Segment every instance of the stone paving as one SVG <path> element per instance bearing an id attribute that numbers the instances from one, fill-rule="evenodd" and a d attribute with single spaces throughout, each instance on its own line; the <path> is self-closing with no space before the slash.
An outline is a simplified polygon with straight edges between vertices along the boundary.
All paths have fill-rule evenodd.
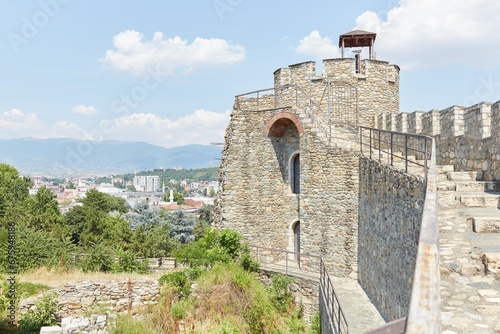
<path id="1" fill-rule="evenodd" d="M 447 334 L 463 334 L 467 333 L 481 334 L 500 333 L 500 280 L 498 276 L 486 271 L 483 261 L 483 254 L 487 251 L 500 251 L 500 233 L 489 233 L 481 234 L 473 232 L 470 217 L 480 214 L 481 209 L 468 207 L 455 198 L 456 193 L 448 187 L 441 187 L 442 191 L 438 191 L 440 247 L 441 273 L 441 303 L 442 333 Z M 496 215 L 500 221 L 500 210 L 496 210 Z M 446 180 L 440 183 L 445 184 Z"/>
<path id="2" fill-rule="evenodd" d="M 335 291 L 338 296 L 341 306 L 346 316 L 349 327 L 349 334 L 360 334 L 383 325 L 386 323 L 380 314 L 361 287 L 356 279 L 348 278 L 342 278 L 332 277 L 332 279 Z"/>

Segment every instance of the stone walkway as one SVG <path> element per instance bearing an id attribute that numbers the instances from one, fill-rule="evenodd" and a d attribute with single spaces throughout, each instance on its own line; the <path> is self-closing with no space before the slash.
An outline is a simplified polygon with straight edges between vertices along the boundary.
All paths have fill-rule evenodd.
<path id="1" fill-rule="evenodd" d="M 378 327 L 386 323 L 361 287 L 356 279 L 348 278 L 331 277 L 333 286 L 346 319 L 349 327 L 349 334 L 361 334 L 367 331 Z M 285 271 L 285 267 L 282 263 L 272 264 L 267 264 L 261 263 L 262 269 L 289 275 L 298 278 L 319 281 L 319 274 L 301 270 L 288 265 Z"/>
<path id="2" fill-rule="evenodd" d="M 448 186 L 449 181 L 445 180 L 441 177 L 441 191 L 438 191 L 440 247 L 441 273 L 441 313 L 443 334 L 483 334 L 500 333 L 500 277 L 486 271 L 483 261 L 483 257 L 486 252 L 500 252 L 500 233 L 473 233 L 471 217 L 475 217 L 494 214 L 500 222 L 500 209 L 482 209 L 478 207 L 467 207 L 460 200 L 459 194 Z"/>
<path id="3" fill-rule="evenodd" d="M 342 278 L 332 277 L 333 284 L 335 291 L 338 296 L 341 306 L 346 316 L 349 327 L 349 334 L 360 334 L 383 325 L 386 323 L 359 284 L 357 280 L 346 278 Z"/>

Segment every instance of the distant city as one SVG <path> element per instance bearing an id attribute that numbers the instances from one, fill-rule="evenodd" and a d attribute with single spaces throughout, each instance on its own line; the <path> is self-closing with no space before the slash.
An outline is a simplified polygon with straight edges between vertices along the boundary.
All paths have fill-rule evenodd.
<path id="1" fill-rule="evenodd" d="M 179 179 L 173 178 L 166 180 L 165 176 L 155 175 L 131 175 L 100 177 L 96 178 L 92 177 L 54 178 L 42 176 L 29 176 L 34 185 L 29 191 L 30 195 L 36 195 L 40 187 L 45 187 L 54 193 L 62 213 L 66 213 L 73 207 L 81 204 L 79 200 L 85 197 L 87 192 L 92 189 L 118 197 L 123 198 L 132 208 L 137 202 L 146 201 L 152 206 L 170 210 L 194 211 L 200 208 L 205 204 L 212 204 L 219 189 L 219 182 L 212 179 L 216 168 L 200 169 L 213 173 L 205 173 L 207 180 L 188 178 Z M 183 168 L 174 169 L 182 175 Z M 188 172 L 202 174 L 203 173 L 192 170 Z"/>

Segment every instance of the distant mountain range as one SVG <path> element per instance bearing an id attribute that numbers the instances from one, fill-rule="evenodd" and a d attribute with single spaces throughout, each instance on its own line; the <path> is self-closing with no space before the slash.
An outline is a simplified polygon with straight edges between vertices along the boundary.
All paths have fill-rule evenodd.
<path id="1" fill-rule="evenodd" d="M 219 166 L 222 147 L 209 145 L 189 145 L 170 148 L 166 148 L 142 142 L 128 142 L 108 140 L 102 141 L 85 141 L 70 139 L 47 139 L 24 138 L 20 139 L 0 139 L 0 163 L 7 163 L 17 168 L 21 175 L 43 175 L 60 177 L 65 176 L 96 176 L 128 173 L 136 171 L 151 170 L 161 168 L 167 169 L 177 167 L 192 169 Z"/>

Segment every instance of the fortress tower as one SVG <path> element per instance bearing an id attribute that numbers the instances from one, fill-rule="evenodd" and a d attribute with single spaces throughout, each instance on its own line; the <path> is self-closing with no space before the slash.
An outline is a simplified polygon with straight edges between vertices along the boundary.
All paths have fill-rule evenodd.
<path id="1" fill-rule="evenodd" d="M 275 70 L 273 88 L 236 96 L 230 123 L 226 131 L 226 142 L 221 161 L 218 224 L 237 230 L 252 244 L 323 256 L 336 276 L 347 276 L 356 272 L 357 256 L 358 190 L 359 176 L 358 133 L 345 123 L 373 126 L 375 116 L 382 113 L 395 114 L 399 113 L 399 66 L 375 59 L 374 46 L 376 34 L 357 30 L 340 36 L 339 42 L 342 58 L 323 60 L 323 74 L 317 75 L 314 62 L 299 63 Z M 369 50 L 367 59 L 362 59 L 361 47 Z M 350 48 L 354 49 L 353 57 L 346 57 Z"/>

